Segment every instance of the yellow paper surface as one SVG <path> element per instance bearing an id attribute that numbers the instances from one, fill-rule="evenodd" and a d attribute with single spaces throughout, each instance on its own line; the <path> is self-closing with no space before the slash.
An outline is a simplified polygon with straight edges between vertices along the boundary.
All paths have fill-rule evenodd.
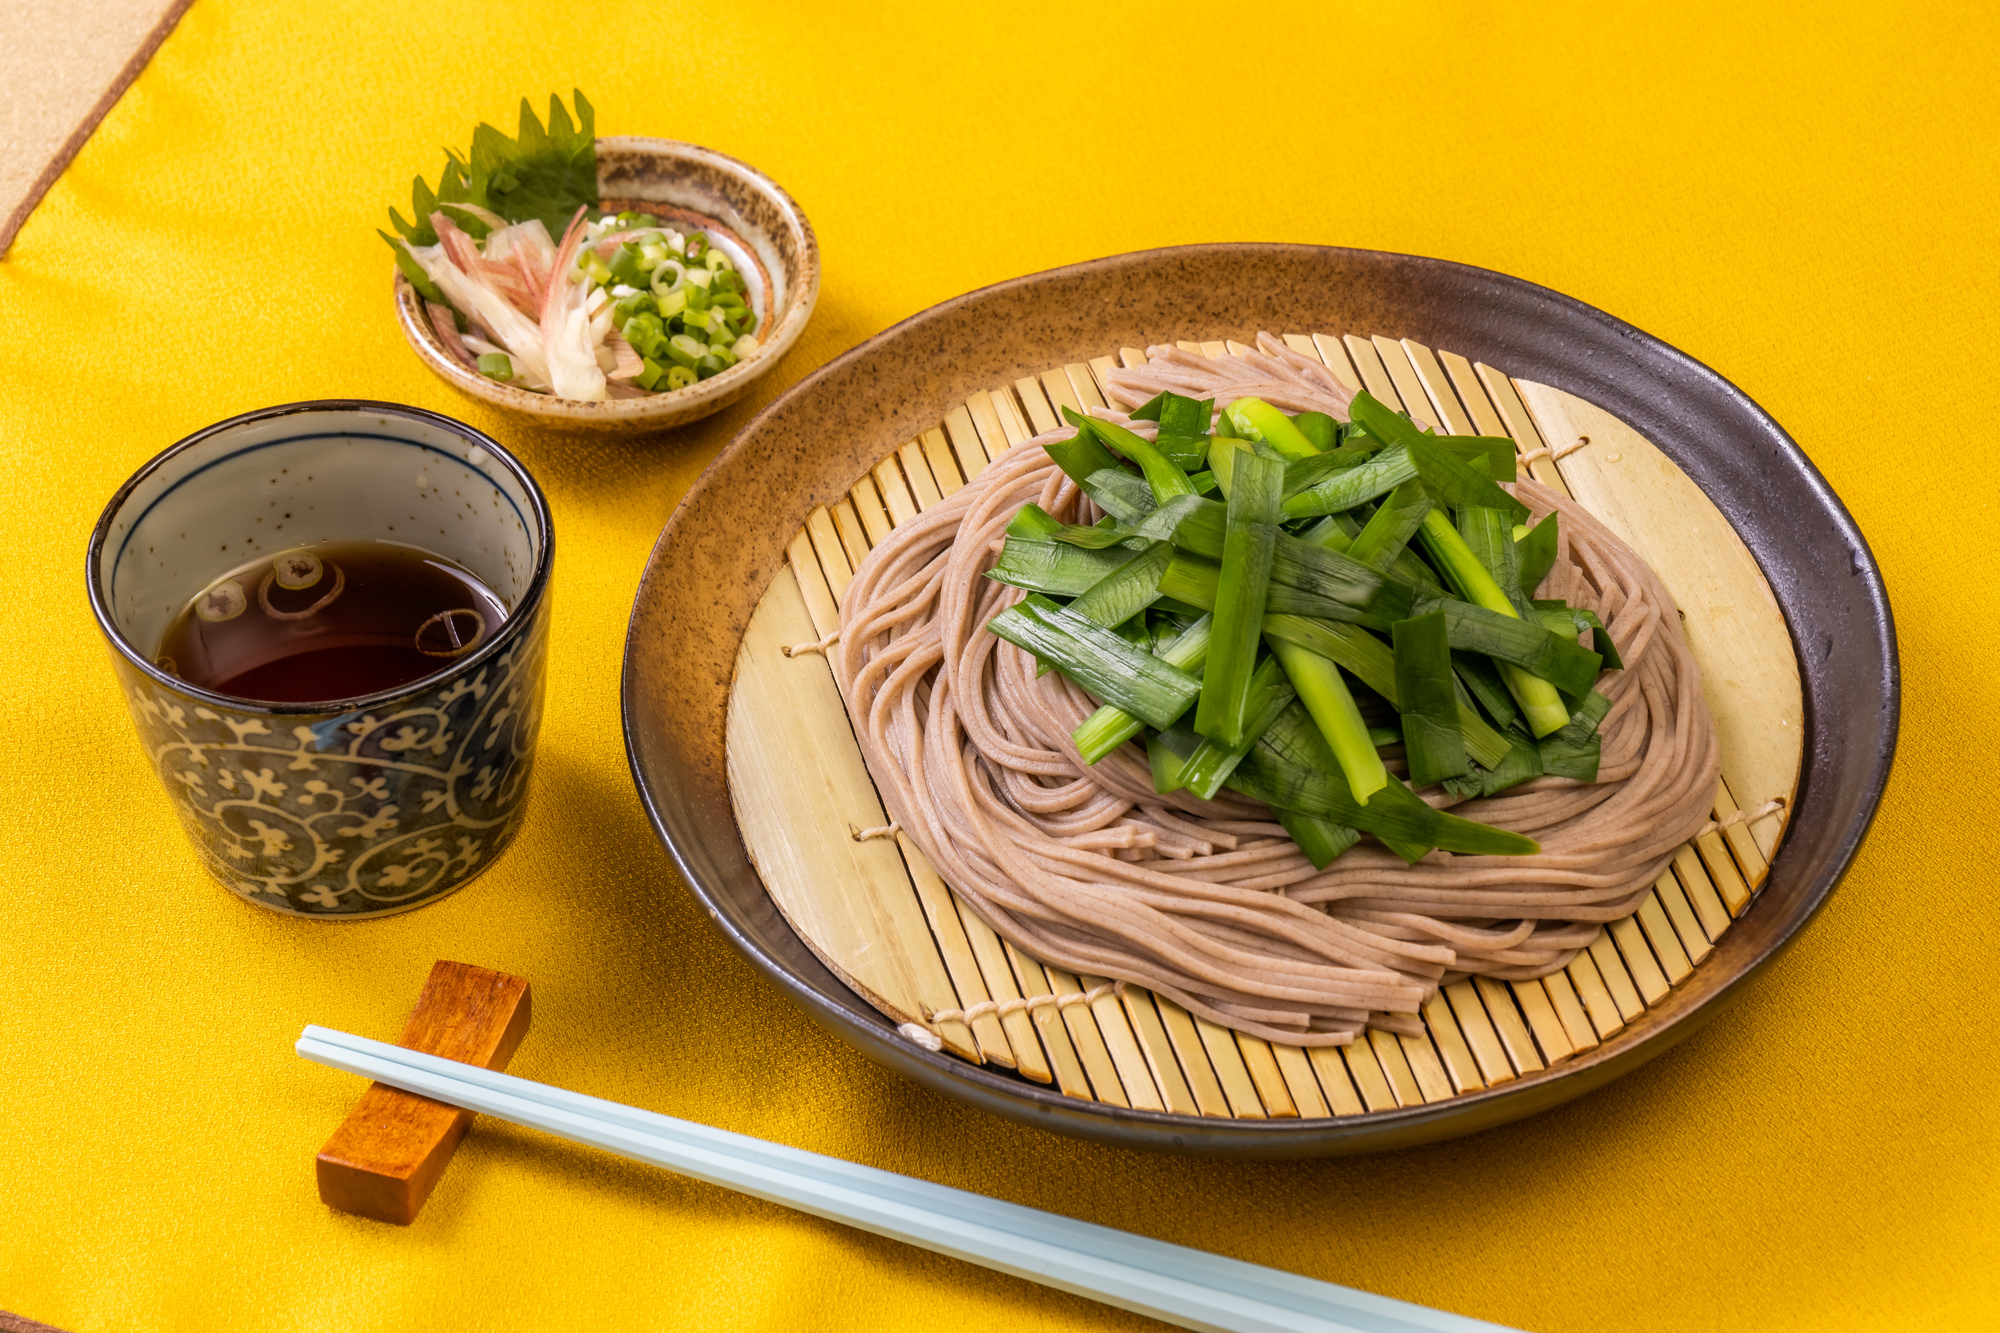
<path id="1" fill-rule="evenodd" d="M 1982 6 L 1500 5 L 825 5 L 262 4 L 200 0 L 31 219 L 0 270 L 0 701 L 0 1307 L 70 1329 L 1104 1329 L 1144 1320 L 496 1123 L 477 1125 L 418 1222 L 407 1231 L 330 1213 L 315 1198 L 311 1159 L 361 1085 L 290 1054 L 308 1021 L 391 1038 L 438 956 L 530 977 L 537 1019 L 512 1068 L 526 1076 L 1402 1298 L 1536 1330 L 1969 1328 L 2000 1309 L 2000 1054 L 1990 997 L 2000 938 L 1996 891 L 1995 457 L 1995 22 Z M 913 1088 L 819 1032 L 719 940 L 657 849 L 631 788 L 619 732 L 617 671 L 628 607 L 650 543 L 693 476 L 763 401 L 843 348 L 944 297 L 1017 274 L 1138 247 L 1231 238 L 1326 242 L 1450 257 L 1531 278 L 1611 311 L 1719 368 L 1787 426 L 1851 508 L 1888 574 L 1906 668 L 1902 762 L 1856 868 L 1803 939 L 1706 1030 L 1642 1070 L 1564 1109 L 1473 1139 L 1360 1160 L 1245 1165 L 1127 1154 L 1014 1127 Z M 83 596 L 83 544 L 111 490 L 159 448 L 225 415 L 281 401 L 346 395 L 406 401 L 460 416 L 515 447 L 550 493 L 559 537 L 549 701 L 527 830 L 487 877 L 442 905 L 370 924 L 301 923 L 237 901 L 201 873 L 135 743 Z M 520 431 L 447 391 L 405 350 L 389 313 L 389 259 L 373 228 L 481 117 L 511 127 L 515 99 L 585 85 L 604 131 L 687 138 L 768 169 L 808 210 L 825 248 L 824 295 L 807 336 L 755 398 L 700 426 L 646 442 L 568 441 Z M 1217 307 L 1254 311 L 1256 292 L 1224 292 Z"/>

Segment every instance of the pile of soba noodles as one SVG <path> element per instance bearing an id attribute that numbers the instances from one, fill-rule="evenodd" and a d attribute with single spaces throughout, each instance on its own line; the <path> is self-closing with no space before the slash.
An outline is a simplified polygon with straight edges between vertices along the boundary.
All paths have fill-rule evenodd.
<path id="1" fill-rule="evenodd" d="M 1024 594 L 983 577 L 1001 551 L 1006 523 L 1031 500 L 1064 521 L 1090 524 L 1099 514 L 1039 446 L 1074 433 L 1066 427 L 1006 452 L 964 489 L 898 528 L 863 561 L 843 599 L 835 670 L 870 770 L 892 816 L 950 885 L 998 933 L 1029 954 L 1067 970 L 1139 984 L 1229 1028 L 1291 1045 L 1345 1044 L 1365 1027 L 1420 1033 L 1419 1007 L 1441 986 L 1469 975 L 1526 980 L 1562 969 L 1602 927 L 1633 912 L 1679 846 L 1707 820 L 1720 768 L 1716 734 L 1675 607 L 1654 572 L 1582 507 L 1523 476 L 1509 488 L 1535 515 L 1559 514 L 1559 556 L 1537 594 L 1598 612 L 1626 663 L 1596 683 L 1609 699 L 1597 782 L 1545 776 L 1456 807 L 1456 813 L 1537 839 L 1540 852 L 1520 857 L 1454 855 L 1438 849 L 1409 865 L 1370 837 L 1317 871 L 1264 805 L 1224 789 L 1215 799 L 1156 793 L 1143 747 L 1131 743 L 1092 766 L 1083 765 L 1069 734 L 1097 705 L 1058 671 L 1038 676 L 1034 657 L 987 632 L 988 621 Z M 1112 373 L 1110 395 L 1128 410 L 1164 390 L 1226 404 L 1251 395 L 1289 412 L 1322 411 L 1344 421 L 1351 394 L 1318 365 L 1265 333 L 1256 353 L 1212 360 L 1156 346 L 1146 367 Z M 1420 794 L 1437 807 L 1456 804 L 1439 787 Z"/>

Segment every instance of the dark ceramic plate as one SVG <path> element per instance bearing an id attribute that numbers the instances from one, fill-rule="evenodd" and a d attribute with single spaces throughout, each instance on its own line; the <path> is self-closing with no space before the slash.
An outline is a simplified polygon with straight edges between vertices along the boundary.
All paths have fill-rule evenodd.
<path id="1" fill-rule="evenodd" d="M 1873 556 L 1838 498 L 1783 430 L 1734 386 L 1681 352 L 1587 305 L 1517 279 L 1449 262 L 1376 252 L 1289 245 L 1223 244 L 1148 251 L 1079 264 L 977 290 L 920 313 L 829 363 L 757 415 L 698 480 L 669 521 L 647 565 L 628 632 L 622 691 L 626 741 L 640 795 L 670 854 L 724 936 L 830 1031 L 923 1085 L 1018 1121 L 1109 1143 L 1246 1158 L 1320 1155 L 1393 1148 L 1477 1131 L 1537 1112 L 1600 1086 L 1693 1033 L 1782 948 L 1824 902 L 1865 836 L 1890 769 L 1899 718 L 1899 673 L 1890 608 Z M 1258 329 L 1379 332 L 1444 347 L 1578 396 L 1623 419 L 1685 469 L 1741 534 L 1778 599 L 1800 661 L 1807 731 L 1803 770 L 1786 837 L 1760 895 L 1697 970 L 1661 1002 L 1593 1051 L 1497 1087 L 1424 1106 L 1317 1120 L 1221 1120 L 1112 1108 L 914 1046 L 817 959 L 779 913 L 745 854 L 725 779 L 725 714 L 740 637 L 812 508 L 834 503 L 865 470 L 978 390 L 1114 349 L 1193 337 L 1250 340 Z M 1217 327 L 1216 291 L 1264 293 L 1234 327 Z"/>

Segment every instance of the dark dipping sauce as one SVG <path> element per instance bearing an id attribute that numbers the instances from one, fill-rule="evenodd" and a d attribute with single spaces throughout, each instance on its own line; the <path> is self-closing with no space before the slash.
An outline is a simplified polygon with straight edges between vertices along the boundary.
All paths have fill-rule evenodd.
<path id="1" fill-rule="evenodd" d="M 417 548 L 389 542 L 331 542 L 292 550 L 244 564 L 220 576 L 182 609 L 163 636 L 156 665 L 188 682 L 218 693 L 265 702 L 314 704 L 395 689 L 446 669 L 490 639 L 504 621 L 507 610 L 497 596 L 468 571 L 445 558 Z"/>

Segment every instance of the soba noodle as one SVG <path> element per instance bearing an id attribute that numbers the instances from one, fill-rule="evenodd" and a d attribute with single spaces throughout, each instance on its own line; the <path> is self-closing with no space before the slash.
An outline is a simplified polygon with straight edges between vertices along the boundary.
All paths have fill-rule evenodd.
<path id="1" fill-rule="evenodd" d="M 983 577 L 1000 552 L 1007 522 L 1029 500 L 1068 522 L 1092 522 L 1097 512 L 1038 446 L 1066 429 L 1005 452 L 974 483 L 895 529 L 861 564 L 843 600 L 835 670 L 869 766 L 891 815 L 978 916 L 1024 952 L 1073 972 L 1137 983 L 1229 1028 L 1292 1045 L 1344 1044 L 1366 1026 L 1418 1033 L 1420 1006 L 1439 986 L 1469 975 L 1526 980 L 1560 970 L 1608 923 L 1633 912 L 1679 846 L 1707 820 L 1720 766 L 1715 732 L 1672 600 L 1650 569 L 1579 505 L 1524 477 L 1510 489 L 1536 516 L 1559 513 L 1559 557 L 1539 592 L 1600 614 L 1626 663 L 1596 686 L 1610 699 L 1596 784 L 1546 776 L 1462 805 L 1435 788 L 1425 800 L 1540 841 L 1540 853 L 1519 858 L 1432 852 L 1411 866 L 1369 838 L 1320 871 L 1292 843 L 1267 806 L 1224 790 L 1213 800 L 1155 792 L 1144 750 L 1134 743 L 1086 767 L 1069 736 L 1097 705 L 1056 671 L 1037 677 L 1034 658 L 986 631 L 987 622 L 1023 594 Z M 1148 367 L 1113 373 L 1112 394 L 1129 409 L 1164 388 L 1225 404 L 1251 394 L 1290 412 L 1318 410 L 1343 418 L 1350 395 L 1321 367 L 1264 334 L 1257 354 L 1212 360 L 1154 347 Z"/>

